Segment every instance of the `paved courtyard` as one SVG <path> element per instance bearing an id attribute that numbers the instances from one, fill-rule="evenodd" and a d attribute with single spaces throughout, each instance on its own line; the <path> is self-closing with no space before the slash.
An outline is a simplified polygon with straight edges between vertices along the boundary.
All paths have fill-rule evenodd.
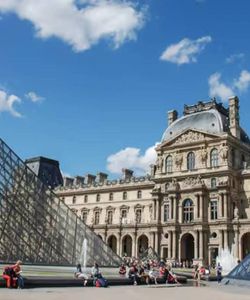
<path id="1" fill-rule="evenodd" d="M 34 300 L 32 299 L 41 300 L 85 299 L 117 300 L 140 300 L 165 299 L 167 298 L 173 300 L 178 300 L 183 298 L 187 300 L 191 299 L 204 300 L 218 299 L 221 300 L 240 300 L 249 299 L 249 290 L 245 288 L 241 288 L 228 286 L 218 286 L 216 283 L 205 287 L 193 287 L 187 286 L 177 287 L 155 286 L 146 287 L 148 286 L 139 287 L 130 286 L 122 287 L 111 287 L 106 289 L 100 288 L 41 288 L 26 290 L 16 290 L 0 289 L 0 300 Z"/>

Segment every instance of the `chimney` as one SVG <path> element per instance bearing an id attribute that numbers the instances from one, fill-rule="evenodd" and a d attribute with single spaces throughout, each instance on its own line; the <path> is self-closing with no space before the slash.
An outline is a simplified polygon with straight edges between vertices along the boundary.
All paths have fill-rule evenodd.
<path id="1" fill-rule="evenodd" d="M 240 135 L 239 116 L 239 100 L 237 96 L 232 96 L 234 97 L 229 98 L 229 117 L 230 131 L 232 135 L 239 139 L 240 139 Z"/>
<path id="2" fill-rule="evenodd" d="M 63 177 L 63 186 L 66 187 L 71 187 L 73 185 L 74 181 L 74 179 L 69 177 Z"/>
<path id="3" fill-rule="evenodd" d="M 178 112 L 175 110 L 170 110 L 172 111 L 168 111 L 168 126 L 170 126 L 176 119 L 177 121 L 178 116 Z"/>
<path id="4" fill-rule="evenodd" d="M 74 185 L 83 185 L 84 183 L 85 177 L 81 176 L 76 176 L 74 179 Z"/>
<path id="5" fill-rule="evenodd" d="M 124 168 L 122 169 L 123 175 L 123 179 L 128 180 L 126 179 L 131 179 L 131 178 L 133 175 L 133 171 L 129 169 Z"/>
<path id="6" fill-rule="evenodd" d="M 102 183 L 106 182 L 108 177 L 108 174 L 100 172 L 98 173 L 97 174 L 97 175 L 96 179 L 97 177 L 97 182 Z"/>
<path id="7" fill-rule="evenodd" d="M 95 181 L 96 176 L 95 176 L 91 174 L 86 174 L 85 179 L 86 177 L 86 184 L 93 184 Z"/>

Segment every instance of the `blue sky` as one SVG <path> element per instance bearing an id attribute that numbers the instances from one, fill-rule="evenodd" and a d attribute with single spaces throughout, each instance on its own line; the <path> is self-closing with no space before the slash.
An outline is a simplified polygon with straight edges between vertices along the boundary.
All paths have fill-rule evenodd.
<path id="1" fill-rule="evenodd" d="M 245 0 L 140 0 L 136 1 L 106 0 L 2 0 L 0 4 L 0 136 L 24 159 L 35 156 L 45 156 L 59 160 L 63 172 L 73 176 L 102 171 L 109 173 L 112 178 L 117 176 L 122 167 L 134 168 L 138 174 L 146 173 L 148 165 L 155 159 L 153 147 L 160 139 L 167 126 L 166 111 L 176 109 L 182 114 L 184 104 L 192 104 L 200 100 L 208 100 L 213 96 L 227 105 L 227 98 L 234 94 L 239 95 L 241 111 L 241 124 L 250 134 L 250 124 L 248 118 L 250 82 L 250 2 Z"/>

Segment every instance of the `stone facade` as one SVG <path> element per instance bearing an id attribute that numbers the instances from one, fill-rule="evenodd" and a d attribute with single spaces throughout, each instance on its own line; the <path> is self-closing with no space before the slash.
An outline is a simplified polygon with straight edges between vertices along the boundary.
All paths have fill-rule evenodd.
<path id="1" fill-rule="evenodd" d="M 228 248 L 237 258 L 242 259 L 250 250 L 250 168 L 250 140 L 239 124 L 239 101 L 237 97 L 231 97 L 228 110 L 214 100 L 209 102 L 199 102 L 195 105 L 184 107 L 184 115 L 178 119 L 177 111 L 170 111 L 168 115 L 168 127 L 163 136 L 162 141 L 156 148 L 157 156 L 156 164 L 151 166 L 151 174 L 144 177 L 134 177 L 132 171 L 125 169 L 123 179 L 109 181 L 105 173 L 99 173 L 96 177 L 89 174 L 79 182 L 75 180 L 65 180 L 65 185 L 56 189 L 56 193 L 118 254 L 139 257 L 150 245 L 163 259 L 183 261 L 193 261 L 205 264 L 211 264 L 217 256 L 219 249 Z"/>

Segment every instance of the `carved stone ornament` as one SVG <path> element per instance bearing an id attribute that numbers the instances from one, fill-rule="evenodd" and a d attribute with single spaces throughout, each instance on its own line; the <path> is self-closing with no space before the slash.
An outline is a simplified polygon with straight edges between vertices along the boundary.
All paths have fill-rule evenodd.
<path id="1" fill-rule="evenodd" d="M 162 170 L 163 164 L 163 160 L 162 156 L 158 156 L 156 161 L 156 165 L 158 170 Z"/>
<path id="2" fill-rule="evenodd" d="M 207 148 L 202 147 L 199 154 L 200 154 L 200 157 L 203 162 L 207 160 L 208 153 L 206 149 Z"/>
<path id="3" fill-rule="evenodd" d="M 177 139 L 175 142 L 175 144 L 189 143 L 192 142 L 196 141 L 203 140 L 205 136 L 204 135 L 204 134 L 198 132 L 190 131 L 187 133 L 182 135 L 178 138 Z"/>
<path id="4" fill-rule="evenodd" d="M 176 190 L 179 186 L 178 181 L 177 183 L 177 179 L 173 178 L 172 181 L 167 184 L 167 190 Z"/>
<path id="5" fill-rule="evenodd" d="M 222 159 L 225 160 L 228 158 L 229 147 L 225 144 L 222 144 L 220 147 L 219 152 Z"/>
<path id="6" fill-rule="evenodd" d="M 179 152 L 176 152 L 175 157 L 175 161 L 176 165 L 180 167 L 182 165 L 183 159 L 183 154 Z"/>
<path id="7" fill-rule="evenodd" d="M 192 187 L 197 186 L 204 185 L 204 181 L 202 180 L 200 175 L 196 176 L 198 177 L 187 177 L 183 182 L 183 186 L 186 187 Z"/>

